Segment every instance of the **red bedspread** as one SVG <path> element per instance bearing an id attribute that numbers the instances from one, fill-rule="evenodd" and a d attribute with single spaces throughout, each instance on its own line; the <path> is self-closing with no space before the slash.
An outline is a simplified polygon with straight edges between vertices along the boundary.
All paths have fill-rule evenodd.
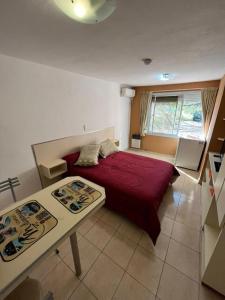
<path id="1" fill-rule="evenodd" d="M 117 152 L 104 159 L 99 159 L 99 165 L 90 167 L 84 167 L 74 166 L 74 162 L 78 159 L 79 153 L 74 153 L 63 158 L 67 160 L 68 168 L 68 173 L 70 176 L 79 175 L 104 187 L 106 191 L 106 206 L 111 209 L 125 216 L 142 228 L 147 231 L 152 239 L 153 243 L 155 243 L 160 232 L 160 223 L 157 215 L 157 211 L 169 184 L 171 181 L 173 176 L 178 174 L 178 173 L 172 164 L 163 161 L 145 157 L 125 152 Z"/>

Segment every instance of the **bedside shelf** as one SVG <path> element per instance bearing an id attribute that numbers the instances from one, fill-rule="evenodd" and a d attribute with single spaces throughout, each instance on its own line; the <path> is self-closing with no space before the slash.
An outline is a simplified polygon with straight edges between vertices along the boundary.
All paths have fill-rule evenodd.
<path id="1" fill-rule="evenodd" d="M 61 159 L 56 159 L 56 160 L 49 162 L 47 162 L 41 163 L 41 171 L 43 175 L 49 179 L 52 179 L 57 177 L 60 175 L 64 174 L 67 170 L 67 164 L 65 160 Z"/>

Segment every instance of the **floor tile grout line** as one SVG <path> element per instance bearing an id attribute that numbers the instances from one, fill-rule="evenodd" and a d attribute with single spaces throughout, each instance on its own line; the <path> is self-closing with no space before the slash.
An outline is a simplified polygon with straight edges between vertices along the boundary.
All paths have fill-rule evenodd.
<path id="1" fill-rule="evenodd" d="M 176 240 L 175 238 L 171 236 L 171 239 L 177 243 L 178 243 L 187 248 L 190 250 L 191 250 L 199 254 L 200 253 L 200 249 L 199 251 L 195 249 L 194 249 L 180 241 Z"/>
<path id="2" fill-rule="evenodd" d="M 181 200 L 181 194 L 179 200 L 178 205 L 175 216 L 175 221 L 174 219 L 173 226 L 171 235 L 171 239 L 192 250 L 198 253 L 200 253 L 200 251 L 197 251 L 181 242 L 176 240 L 173 236 L 173 232 L 175 223 L 181 224 L 187 226 L 187 228 L 194 231 L 194 230 L 198 231 L 197 229 L 193 229 L 189 226 L 176 220 L 176 219 L 178 212 L 178 208 L 180 204 Z"/>
<path id="3" fill-rule="evenodd" d="M 185 224 L 178 221 L 176 221 L 176 219 L 178 212 L 178 207 L 180 206 L 181 200 L 181 194 L 180 197 L 176 213 L 175 220 L 173 226 L 172 233 L 173 235 L 173 233 L 175 222 L 186 226 L 189 228 L 191 228 L 191 227 Z M 167 261 L 166 263 L 184 275 L 188 278 L 195 282 L 197 282 L 199 284 L 200 281 L 196 281 L 196 280 L 190 277 L 186 274 L 176 268 L 168 263 Z M 200 251 L 196 251 L 180 242 L 175 240 L 172 236 L 171 234 L 171 239 L 178 243 L 179 243 L 184 246 L 191 250 L 196 252 L 200 257 L 201 250 L 200 248 Z M 200 258 L 199 260 L 199 265 L 200 263 Z M 197 231 L 197 229 L 192 229 L 195 230 Z M 201 234 L 201 229 L 200 232 Z M 166 261 L 166 259 L 164 260 Z M 199 267 L 198 268 L 199 270 Z"/>
<path id="4" fill-rule="evenodd" d="M 84 279 L 91 269 L 99 257 L 102 253 L 103 252 L 99 251 L 99 254 L 98 254 L 88 270 L 87 271 L 83 278 L 81 278 L 77 277 L 77 278 L 80 282 L 80 283 L 84 284 L 87 289 L 89 290 L 96 300 L 98 300 L 98 298 L 93 293 L 85 284 Z M 63 262 L 75 275 L 76 277 L 76 272 L 74 272 L 63 260 Z M 78 285 L 73 292 L 74 293 L 79 286 L 80 285 Z M 89 243 L 90 243 L 90 241 L 86 239 Z M 99 250 L 96 246 L 95 247 Z M 72 297 L 72 293 L 71 296 L 69 297 Z M 94 246 L 93 243 L 92 245 Z"/>
<path id="5" fill-rule="evenodd" d="M 174 218 L 171 232 L 171 236 L 169 237 L 169 241 L 166 252 L 165 258 L 163 262 L 162 273 L 161 271 L 159 282 L 156 293 L 156 297 L 158 294 L 158 293 L 162 277 L 162 276 L 166 262 L 166 260 L 168 253 L 169 248 L 172 237 L 174 227 L 175 223 L 175 221 L 179 205 L 181 197 L 181 193 L 179 191 L 179 197 L 178 206 L 176 207 L 175 220 Z"/>
<path id="6" fill-rule="evenodd" d="M 78 285 L 73 291 L 71 295 L 69 296 L 68 300 L 71 299 L 71 298 L 76 291 L 81 285 L 81 284 L 85 285 L 85 286 L 88 290 L 94 297 L 95 298 L 97 299 L 95 300 L 98 300 L 96 297 L 86 285 L 77 277 L 79 280 L 80 281 Z"/>
<path id="7" fill-rule="evenodd" d="M 132 255 L 131 256 L 125 269 L 123 269 L 124 271 L 123 275 L 115 290 L 111 299 L 113 299 L 113 298 L 115 295 L 117 291 L 118 290 L 123 278 L 124 278 L 125 274 L 129 274 L 126 272 L 129 266 L 130 262 L 132 259 L 135 253 L 137 248 L 138 248 L 139 244 L 137 243 Z"/>
<path id="8" fill-rule="evenodd" d="M 166 260 L 165 263 L 169 265 L 169 266 L 173 268 L 180 273 L 186 277 L 190 280 L 198 284 L 200 283 L 202 283 L 197 280 L 191 277 L 182 271 L 177 268 L 168 262 Z"/>
<path id="9" fill-rule="evenodd" d="M 125 270 L 125 274 L 129 266 L 131 260 L 133 256 L 134 255 L 137 248 L 139 245 L 141 248 L 140 242 L 143 235 L 143 233 L 136 244 L 136 247 L 132 256 L 131 257 L 127 266 L 125 269 L 118 264 L 113 260 L 105 253 L 104 254 L 104 250 L 112 239 L 116 234 L 119 230 L 119 227 L 121 227 L 121 223 L 120 226 L 118 226 L 111 238 L 104 247 L 105 248 L 101 249 L 101 253 L 102 253 L 107 256 L 110 260 L 124 270 Z M 166 261 L 166 257 L 164 261 L 153 253 L 151 252 L 154 255 L 162 261 L 163 261 L 163 268 L 165 263 Z M 117 290 L 119 286 L 123 277 L 122 277 L 117 287 Z M 165 235 L 171 240 L 172 238 L 171 236 Z M 105 223 L 102 219 L 101 221 L 108 225 L 112 226 L 106 222 Z M 171 220 L 173 221 L 173 228 L 174 226 L 175 220 Z M 168 243 L 167 251 L 168 252 L 169 245 Z M 177 206 L 176 213 L 177 214 L 178 207 Z M 116 290 L 113 296 L 113 298 L 116 292 Z M 172 231 L 173 233 L 173 229 L 172 227 Z M 92 268 L 91 266 L 89 270 Z M 100 255 L 99 253 L 98 258 Z M 134 279 L 138 282 L 135 278 Z M 121 234 L 122 236 L 124 235 L 122 234 Z M 95 245 L 94 245 L 95 247 L 97 246 Z M 87 275 L 86 273 L 85 277 Z M 82 281 L 84 279 L 83 277 Z M 90 242 L 88 239 L 87 240 Z M 167 257 L 167 252 L 166 254 Z M 181 273 L 183 274 L 182 271 Z M 128 274 L 130 275 L 129 272 Z M 146 250 L 145 248 L 144 250 Z M 181 196 L 180 197 L 181 199 Z M 180 200 L 179 201 L 180 203 Z M 162 273 L 161 274 L 162 276 Z"/>
<path id="10" fill-rule="evenodd" d="M 89 287 L 85 284 L 86 283 L 82 281 L 82 283 L 88 290 L 93 296 L 96 300 L 98 300 L 97 296 L 93 293 Z"/>
<path id="11" fill-rule="evenodd" d="M 156 294 L 148 287 L 147 287 L 137 279 L 131 274 L 128 271 L 128 270 L 131 260 L 135 254 L 135 251 L 136 253 L 138 247 L 142 247 L 140 248 L 146 252 L 150 252 L 139 245 L 141 244 L 138 243 L 136 248 L 133 254 L 125 271 L 127 274 L 135 280 L 142 286 L 146 289 L 152 294 L 156 297 L 157 296 L 157 292 Z M 162 261 L 163 264 L 164 262 L 164 261 L 153 253 L 151 251 L 150 254 L 154 256 L 161 261 Z M 144 232 L 142 235 L 143 237 Z M 141 238 L 140 239 L 141 241 Z M 163 271 L 163 268 L 162 269 Z"/>
<path id="12" fill-rule="evenodd" d="M 48 274 L 53 271 L 60 262 L 60 261 L 58 261 L 51 270 L 50 270 L 44 275 L 42 279 L 40 279 L 41 284 L 43 282 L 44 282 Z M 58 256 L 55 252 L 54 256 L 58 257 Z M 58 259 L 60 260 L 60 258 Z"/>
<path id="13" fill-rule="evenodd" d="M 169 243 L 167 249 L 167 251 L 163 265 L 162 271 L 161 273 L 159 282 L 157 290 L 156 296 L 158 296 L 158 293 L 161 280 L 163 272 L 165 265 L 166 264 L 170 265 L 172 267 L 179 272 L 189 279 L 190 279 L 194 282 L 196 282 L 199 286 L 199 282 L 198 282 L 195 280 L 194 280 L 176 268 L 168 263 L 166 260 L 167 259 L 168 251 L 171 240 L 174 240 L 172 236 L 174 228 L 175 222 L 177 222 L 176 219 L 178 212 L 178 208 L 180 207 L 181 199 L 181 193 L 179 192 L 180 195 L 178 205 L 176 208 L 176 212 L 175 217 L 173 221 L 173 226 L 171 234 Z M 186 247 L 194 251 L 199 254 L 200 253 L 196 251 L 188 247 Z M 179 242 L 175 240 L 177 242 L 181 244 L 183 244 Z M 199 292 L 198 294 L 198 299 L 199 297 Z"/>
<path id="14" fill-rule="evenodd" d="M 165 259 L 164 257 L 164 259 L 155 253 L 151 250 L 150 249 L 146 249 L 143 245 L 139 244 L 138 246 L 143 250 L 149 253 L 154 255 L 154 256 L 162 261 L 166 260 Z M 171 237 L 167 236 L 169 239 L 170 241 L 170 238 Z M 166 252 L 167 254 L 167 249 Z M 155 247 L 154 245 L 153 247 Z M 168 244 L 169 246 L 169 243 Z M 168 246 L 167 247 L 168 249 Z"/>
<path id="15" fill-rule="evenodd" d="M 68 299 L 70 299 L 72 295 L 78 287 L 81 282 L 81 279 L 80 281 L 79 276 L 78 278 L 73 270 L 71 270 L 71 269 L 63 260 L 61 257 L 59 257 L 61 261 L 64 265 L 64 266 L 70 270 L 76 277 L 76 278 L 79 282 L 77 286 L 73 289 L 71 293 L 67 298 Z"/>
<path id="16" fill-rule="evenodd" d="M 116 263 L 113 260 L 104 253 L 104 250 L 107 246 L 118 231 L 118 230 L 121 225 L 121 223 L 119 227 L 118 225 L 118 227 L 114 232 L 111 237 L 106 244 L 103 249 L 99 249 L 97 246 L 92 243 L 87 239 L 88 238 L 83 237 L 100 251 L 98 255 L 91 266 L 87 272 L 81 280 L 82 283 L 86 285 L 84 280 L 87 276 L 89 272 L 90 272 L 94 265 L 102 254 L 106 256 L 114 263 Z M 120 266 L 120 267 L 125 273 L 125 270 Z M 96 295 L 94 295 L 96 299 L 98 299 Z M 120 283 L 119 281 L 118 286 Z M 93 295 L 93 292 L 92 293 Z"/>
<path id="17" fill-rule="evenodd" d="M 190 280 L 191 280 L 197 284 L 199 285 L 199 282 L 192 278 L 191 278 L 186 274 L 179 270 L 175 267 L 168 263 L 166 260 L 168 252 L 169 246 L 168 247 L 167 252 L 164 263 L 162 272 L 160 277 L 160 281 L 158 287 L 156 296 L 158 293 L 158 292 L 161 280 L 162 275 L 165 265 L 166 264 L 167 264 L 171 267 L 175 269 L 175 270 L 179 272 L 183 275 Z M 170 244 L 171 240 L 174 240 L 172 236 L 174 228 L 175 222 L 179 223 L 181 222 L 177 222 L 176 219 L 178 211 L 178 207 L 180 206 L 181 198 L 181 193 L 180 196 L 177 208 L 176 210 L 175 219 L 174 219 L 172 231 L 169 244 Z M 199 254 L 200 253 L 196 251 L 188 247 L 186 247 L 194 251 Z M 175 240 L 178 243 L 183 244 L 179 242 Z M 198 294 L 198 299 L 199 297 L 199 292 Z"/>
<path id="18" fill-rule="evenodd" d="M 163 262 L 162 270 L 160 276 L 158 285 L 156 293 L 156 297 L 158 294 L 158 293 L 161 281 L 162 276 L 164 269 L 165 263 L 166 265 L 166 260 L 167 256 L 170 243 L 171 239 L 171 238 L 170 236 L 169 241 L 166 252 L 165 258 Z M 173 223 L 171 234 L 172 235 L 173 230 L 175 221 Z"/>
<path id="19" fill-rule="evenodd" d="M 156 297 L 158 295 L 154 294 L 156 293 L 152 291 L 149 287 L 145 286 L 142 282 L 137 279 L 131 274 L 127 271 L 124 272 L 126 273 L 136 281 L 143 287 L 148 291 L 154 296 Z"/>
<path id="20" fill-rule="evenodd" d="M 100 255 L 102 252 L 105 256 L 104 250 L 110 242 L 112 240 L 113 236 L 115 236 L 122 224 L 122 222 L 116 229 L 110 239 L 106 244 L 103 249 L 101 249 L 99 254 L 97 258 L 96 257 L 96 261 L 97 259 Z M 84 235 L 80 233 L 80 235 L 84 238 L 89 242 L 91 243 L 85 236 L 98 221 L 100 220 L 104 223 L 112 227 L 114 227 L 110 224 L 101 219 L 103 216 L 99 217 L 98 217 L 96 221 L 95 221 L 90 229 Z M 137 243 L 137 245 L 134 252 L 132 256 L 133 256 L 138 246 L 140 246 L 141 248 L 140 242 L 141 238 L 143 235 L 142 233 L 142 235 Z M 177 242 L 182 244 L 181 242 L 177 241 L 171 237 L 172 236 L 167 235 L 171 241 L 171 238 Z M 62 257 L 60 257 L 60 259 L 69 269 L 69 266 L 63 261 Z M 193 250 L 195 249 L 189 248 L 192 250 L 199 253 L 200 252 Z M 173 218 L 173 226 L 174 228 L 174 223 L 175 221 Z M 133 258 L 131 257 L 128 264 L 129 266 L 130 260 Z M 94 261 L 90 268 L 91 269 L 94 263 Z M 177 216 L 177 211 L 178 209 L 177 207 L 176 214 Z M 93 247 L 94 245 L 97 249 L 96 245 L 93 244 Z M 121 234 L 123 236 L 124 236 L 122 232 Z M 168 249 L 167 247 L 167 251 L 168 253 Z M 121 268 L 120 264 L 119 267 Z M 152 253 L 153 255 L 155 254 L 153 253 Z M 54 266 L 53 270 L 55 268 Z M 180 200 L 179 203 L 180 205 Z M 172 231 L 173 233 L 173 228 Z M 109 258 L 111 259 L 110 256 Z M 112 261 L 115 263 L 113 260 Z M 186 246 L 185 244 L 184 246 Z M 181 196 L 180 197 L 181 199 Z M 179 205 L 178 206 L 179 208 Z M 46 275 L 47 277 L 47 274 Z"/>
<path id="21" fill-rule="evenodd" d="M 106 244 L 103 249 L 100 249 L 85 237 L 84 238 L 90 243 L 94 246 L 100 251 L 98 255 L 89 269 L 85 275 L 82 279 L 82 283 L 83 282 L 87 275 L 90 271 L 102 253 L 103 254 L 105 255 L 103 252 L 106 247 L 112 239 L 115 234 L 116 234 L 117 230 L 115 230 L 111 237 Z"/>
<path id="22" fill-rule="evenodd" d="M 123 223 L 122 221 L 121 224 L 116 228 L 111 225 L 110 225 L 104 221 L 101 220 L 101 222 L 102 222 L 106 225 L 112 228 L 113 230 L 114 228 L 114 232 L 112 237 L 116 235 L 116 233 L 118 233 L 123 236 L 123 237 L 136 244 L 137 243 L 139 242 L 136 242 L 130 238 L 125 235 L 124 233 L 119 231 L 120 227 L 124 224 Z M 90 241 L 89 240 L 86 236 L 89 232 L 91 230 L 91 228 L 88 232 L 83 235 L 80 232 L 79 234 L 93 245 L 99 249 L 101 252 L 102 250 L 102 249 L 98 248 L 95 244 Z M 104 245 L 104 248 L 106 247 L 108 243 L 108 241 L 105 247 Z M 96 225 L 95 223 L 93 226 Z M 103 252 L 104 250 L 103 248 Z M 111 242 L 111 239 L 110 240 Z"/>
<path id="23" fill-rule="evenodd" d="M 92 228 L 99 220 L 98 217 L 97 219 L 90 228 L 91 229 L 87 229 L 89 230 L 83 234 L 84 233 L 79 232 L 79 226 L 77 232 L 81 235 L 83 236 L 87 234 Z M 84 224 L 84 223 L 83 222 L 83 224 Z"/>
<path id="24" fill-rule="evenodd" d="M 110 298 L 113 299 L 122 281 L 122 280 L 124 277 L 126 273 L 126 272 L 123 268 L 123 272 L 124 271 L 122 276 L 114 292 L 113 293 L 112 297 Z"/>
<path id="25" fill-rule="evenodd" d="M 100 250 L 99 254 L 96 259 L 90 267 L 89 271 L 92 268 L 95 262 L 102 253 L 107 256 L 104 252 L 104 250 L 110 242 L 112 240 L 113 236 L 115 236 L 119 230 L 120 226 L 121 228 L 121 223 L 119 227 L 115 230 L 110 239 L 106 244 L 104 248 Z M 100 218 L 104 217 L 102 216 L 100 217 L 98 217 L 96 221 L 93 223 L 91 227 L 84 235 L 80 233 L 80 235 L 84 238 L 90 243 L 93 244 L 86 238 L 85 236 L 98 221 L 100 220 L 104 223 L 112 227 L 112 226 Z M 60 261 L 58 261 L 54 267 L 51 269 L 54 270 L 58 264 L 62 261 L 64 265 L 70 269 L 70 267 L 63 261 L 62 257 L 59 257 Z M 186 277 L 193 281 L 197 282 L 173 266 L 169 264 L 168 265 L 175 269 Z M 176 210 L 176 214 L 175 219 L 172 219 L 173 223 L 173 227 L 172 232 L 173 232 L 175 222 L 178 210 L 178 207 L 180 207 L 181 195 L 180 197 L 179 204 Z M 130 261 L 135 253 L 139 245 L 141 248 L 140 242 L 141 238 L 140 238 L 137 244 L 133 254 L 130 259 L 128 265 L 130 264 Z M 185 245 L 178 241 L 177 241 L 170 236 L 166 235 L 169 237 L 169 244 L 171 240 L 174 240 L 179 243 L 183 245 L 188 248 L 189 247 Z M 165 258 L 163 266 L 163 269 L 166 262 L 166 258 Z M 50 271 L 49 272 L 42 278 L 46 278 Z M 130 275 L 132 277 L 125 269 L 124 275 L 126 273 Z M 193 250 L 195 249 L 189 248 L 192 250 L 199 253 L 200 252 Z M 121 279 L 119 284 L 117 285 L 119 286 L 121 282 L 122 279 Z M 187 225 L 189 228 L 193 229 L 193 228 Z M 95 244 L 92 245 L 94 246 L 98 249 Z M 110 259 L 115 263 L 110 257 L 108 258 Z M 167 251 L 168 253 L 168 248 L 169 246 L 168 244 Z M 178 223 L 182 224 L 184 223 L 180 223 L 178 220 Z M 120 265 L 119 267 L 123 269 Z M 134 280 L 138 281 L 134 278 Z M 158 258 L 161 260 L 163 259 Z M 168 218 L 170 218 L 169 215 Z M 153 255 L 155 254 L 153 253 L 152 253 Z M 167 257 L 167 252 L 166 255 Z M 74 273 L 72 270 L 71 271 Z M 124 274 L 122 277 L 123 278 Z M 74 290 L 75 291 L 76 287 Z"/>
<path id="26" fill-rule="evenodd" d="M 174 221 L 177 223 L 187 226 L 189 229 L 194 230 L 201 232 L 201 230 L 196 229 L 196 228 L 189 225 L 185 223 L 183 223 L 180 221 L 175 219 Z"/>
<path id="27" fill-rule="evenodd" d="M 111 241 L 115 235 L 119 232 L 119 228 L 121 227 L 122 223 L 121 221 L 121 223 L 117 228 L 117 229 L 114 228 L 115 230 L 111 237 L 106 244 L 103 249 L 100 249 L 90 241 L 84 236 L 83 237 L 100 251 L 99 255 L 98 255 L 93 263 L 85 275 L 81 280 L 83 283 L 85 278 L 92 268 L 96 262 L 99 257 L 103 254 L 104 255 L 120 268 L 124 271 L 123 275 L 120 281 L 117 286 L 116 290 L 119 286 L 125 273 L 127 273 L 126 270 L 127 269 L 130 262 L 136 250 L 139 245 L 139 242 L 143 234 L 141 235 L 138 242 L 136 243 L 132 240 L 126 237 L 124 234 L 120 233 L 123 237 L 136 244 L 136 246 L 132 255 L 130 259 L 129 260 L 127 267 L 125 268 L 122 267 L 109 256 L 104 252 L 105 249 Z M 112 297 L 113 298 L 116 292 L 115 290 L 115 292 Z M 106 224 L 103 220 L 102 222 Z"/>

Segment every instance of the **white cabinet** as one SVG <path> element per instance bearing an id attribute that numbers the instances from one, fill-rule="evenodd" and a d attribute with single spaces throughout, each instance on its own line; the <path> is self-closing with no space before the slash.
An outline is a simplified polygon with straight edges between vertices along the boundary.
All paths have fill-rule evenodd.
<path id="1" fill-rule="evenodd" d="M 224 226 L 225 220 L 225 159 L 223 159 L 219 172 L 215 170 L 214 161 L 218 159 L 217 155 L 214 153 L 209 153 L 209 168 L 206 169 L 205 180 L 202 184 L 202 191 L 201 195 L 202 205 L 202 240 L 201 263 L 201 274 L 202 282 L 206 284 L 225 296 L 225 228 Z"/>
<path id="2" fill-rule="evenodd" d="M 202 154 L 204 148 L 205 142 L 201 140 L 185 138 L 180 137 L 176 153 L 175 164 L 176 166 L 185 168 L 193 170 L 198 170 L 199 165 Z"/>

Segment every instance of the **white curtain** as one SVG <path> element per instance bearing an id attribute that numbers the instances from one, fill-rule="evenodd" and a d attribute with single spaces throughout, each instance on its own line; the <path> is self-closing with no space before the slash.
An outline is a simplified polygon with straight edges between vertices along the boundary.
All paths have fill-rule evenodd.
<path id="1" fill-rule="evenodd" d="M 211 119 L 215 104 L 216 100 L 217 92 L 218 92 L 218 88 L 207 88 L 202 90 L 202 106 L 204 121 L 204 129 L 205 135 L 207 135 Z"/>
<path id="2" fill-rule="evenodd" d="M 150 109 L 152 98 L 152 92 L 146 92 L 142 94 L 140 101 L 140 134 L 141 136 L 145 136 L 146 132 L 147 121 L 148 119 L 148 114 Z"/>

